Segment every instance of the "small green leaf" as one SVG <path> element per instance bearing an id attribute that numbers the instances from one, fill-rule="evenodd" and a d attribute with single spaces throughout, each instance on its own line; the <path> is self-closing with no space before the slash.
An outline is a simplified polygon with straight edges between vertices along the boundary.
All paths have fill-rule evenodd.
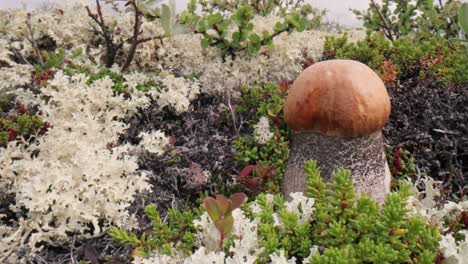
<path id="1" fill-rule="evenodd" d="M 210 40 L 208 38 L 204 38 L 203 40 L 202 38 L 201 44 L 202 48 L 207 48 L 209 45 Z"/>
<path id="2" fill-rule="evenodd" d="M 287 28 L 287 24 L 285 23 L 277 22 L 275 25 L 274 30 L 275 32 L 279 32 L 283 31 Z"/>
<path id="3" fill-rule="evenodd" d="M 240 37 L 240 41 L 245 41 L 247 39 L 248 33 L 244 31 L 243 31 Z"/>
<path id="4" fill-rule="evenodd" d="M 294 27 L 299 28 L 300 26 L 300 22 L 298 21 L 297 16 L 288 16 L 287 15 L 286 20 L 288 23 L 293 25 Z"/>
<path id="5" fill-rule="evenodd" d="M 239 41 L 240 37 L 240 33 L 236 31 L 237 32 L 233 32 L 232 37 L 233 41 Z"/>
<path id="6" fill-rule="evenodd" d="M 247 48 L 247 53 L 248 55 L 252 55 L 254 54 L 256 50 L 254 45 L 249 45 Z"/>
<path id="7" fill-rule="evenodd" d="M 208 26 L 212 26 L 221 22 L 223 19 L 222 15 L 218 13 L 214 14 L 212 14 L 208 16 L 207 20 L 208 24 Z"/>
<path id="8" fill-rule="evenodd" d="M 200 23 L 198 25 L 198 32 L 204 33 L 206 30 L 206 26 L 205 21 L 200 21 Z"/>
<path id="9" fill-rule="evenodd" d="M 223 232 L 225 236 L 229 234 L 232 231 L 234 223 L 234 219 L 232 215 L 228 215 L 224 217 L 224 218 L 214 222 L 215 225 L 218 230 L 218 231 Z"/>
<path id="10" fill-rule="evenodd" d="M 218 29 L 220 32 L 224 32 L 228 27 L 229 26 L 229 22 L 226 20 L 224 21 L 218 25 Z"/>
<path id="11" fill-rule="evenodd" d="M 223 42 L 224 43 L 219 43 L 215 46 L 221 49 L 225 48 L 226 46 L 227 45 Z"/>
<path id="12" fill-rule="evenodd" d="M 254 24 L 253 23 L 249 23 L 245 29 L 248 31 L 252 31 L 254 27 Z"/>
<path id="13" fill-rule="evenodd" d="M 256 34 L 254 33 L 249 36 L 249 40 L 253 43 L 258 43 L 260 41 L 260 37 Z"/>
<path id="14" fill-rule="evenodd" d="M 273 117 L 277 116 L 280 111 L 281 111 L 282 107 L 282 105 L 280 104 L 268 104 L 267 107 L 267 112 L 269 116 Z"/>
<path id="15" fill-rule="evenodd" d="M 272 41 L 270 40 L 269 40 L 266 45 L 267 48 L 269 49 L 273 49 L 274 47 L 274 45 Z"/>

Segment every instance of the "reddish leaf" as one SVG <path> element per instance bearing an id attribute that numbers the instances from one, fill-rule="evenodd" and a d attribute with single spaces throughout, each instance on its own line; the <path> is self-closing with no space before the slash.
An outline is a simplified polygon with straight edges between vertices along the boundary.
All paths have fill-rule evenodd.
<path id="1" fill-rule="evenodd" d="M 218 203 L 221 215 L 222 216 L 223 216 L 232 212 L 231 206 L 232 202 L 228 199 L 222 195 L 218 194 L 216 196 L 216 202 Z"/>
<path id="2" fill-rule="evenodd" d="M 443 255 L 444 254 L 441 254 L 437 255 L 437 256 L 434 261 L 434 264 L 442 264 L 444 262 L 445 258 Z"/>
<path id="3" fill-rule="evenodd" d="M 137 248 L 135 250 L 134 248 L 131 252 L 131 256 L 134 258 L 139 257 L 144 257 L 145 255 L 145 253 L 141 251 Z"/>
<path id="4" fill-rule="evenodd" d="M 240 193 L 236 193 L 230 196 L 230 200 L 232 201 L 232 210 L 239 208 L 247 199 L 247 197 L 244 193 L 238 192 Z"/>
<path id="5" fill-rule="evenodd" d="M 261 184 L 262 180 L 258 177 L 248 177 L 250 178 L 244 177 L 237 177 L 237 180 L 246 187 L 254 193 L 259 193 L 262 189 Z"/>
<path id="6" fill-rule="evenodd" d="M 465 230 L 467 227 L 468 229 L 468 211 L 463 211 L 460 216 L 460 222 L 463 226 L 464 225 Z"/>
<path id="7" fill-rule="evenodd" d="M 395 65 L 393 64 L 391 60 L 386 60 L 381 66 L 382 73 L 380 77 L 385 84 L 392 84 L 396 83 L 397 79 L 397 73 Z"/>
<path id="8" fill-rule="evenodd" d="M 248 165 L 243 168 L 243 169 L 239 174 L 240 177 L 245 177 L 249 175 L 253 170 L 255 167 L 255 165 Z"/>
<path id="9" fill-rule="evenodd" d="M 7 131 L 8 141 L 12 141 L 15 140 L 17 134 L 17 130 L 13 128 L 11 128 Z"/>
<path id="10" fill-rule="evenodd" d="M 303 69 L 305 69 L 314 64 L 316 62 L 313 59 L 309 58 L 307 58 L 302 64 Z"/>
<path id="11" fill-rule="evenodd" d="M 52 127 L 50 123 L 46 121 L 46 123 L 45 121 L 40 131 L 40 134 L 42 134 L 46 133 L 49 129 L 50 128 Z"/>
<path id="12" fill-rule="evenodd" d="M 220 209 L 218 204 L 215 199 L 212 198 L 212 197 L 208 197 L 204 199 L 204 205 L 207 212 L 213 222 L 215 222 L 220 219 L 221 215 Z"/>
<path id="13" fill-rule="evenodd" d="M 280 118 L 277 116 L 276 115 L 273 119 L 274 122 L 277 127 L 280 127 L 282 123 L 281 118 Z"/>
<path id="14" fill-rule="evenodd" d="M 17 114 L 22 115 L 26 113 L 27 113 L 28 110 L 20 103 L 18 102 L 17 101 L 15 106 Z"/>
<path id="15" fill-rule="evenodd" d="M 278 82 L 278 86 L 279 85 L 282 96 L 284 96 L 288 90 L 292 82 L 290 82 L 292 81 L 282 80 Z"/>
<path id="16" fill-rule="evenodd" d="M 397 174 L 403 171 L 403 167 L 401 161 L 401 146 L 397 145 L 393 153 L 393 173 Z"/>

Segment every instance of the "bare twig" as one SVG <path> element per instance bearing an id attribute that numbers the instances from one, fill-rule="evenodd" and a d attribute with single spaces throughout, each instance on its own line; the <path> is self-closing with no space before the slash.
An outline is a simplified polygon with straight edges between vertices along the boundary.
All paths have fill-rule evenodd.
<path id="1" fill-rule="evenodd" d="M 126 60 L 121 69 L 123 71 L 125 71 L 130 65 L 134 57 L 136 50 L 137 45 L 139 44 L 138 37 L 141 33 L 140 31 L 141 23 L 140 19 L 141 17 L 141 13 L 139 9 L 138 8 L 136 1 L 135 0 L 130 2 L 134 9 L 135 14 L 134 21 L 133 35 L 132 40 L 132 44 Z"/>
<path id="2" fill-rule="evenodd" d="M 74 257 L 74 253 L 75 247 L 76 236 L 74 234 L 71 245 L 70 246 L 70 255 L 71 263 L 75 264 L 76 262 L 76 261 Z"/>
<path id="3" fill-rule="evenodd" d="M 383 23 L 383 28 L 386 36 L 392 41 L 394 40 L 394 38 L 392 34 L 392 28 L 384 17 L 383 15 L 380 11 L 377 5 L 374 1 L 375 0 L 370 0 L 371 2 L 371 4 L 375 12 L 377 13 L 384 24 Z"/>
<path id="4" fill-rule="evenodd" d="M 44 258 L 39 255 L 36 255 L 34 258 L 36 259 L 34 260 L 38 262 L 36 263 L 42 263 L 46 264 L 49 263 L 45 260 L 44 259 Z"/>
<path id="5" fill-rule="evenodd" d="M 44 68 L 44 61 L 41 54 L 34 36 L 34 32 L 31 23 L 31 14 L 28 13 L 27 16 L 26 24 L 29 31 L 30 37 L 31 38 L 28 38 L 29 41 L 33 47 L 37 57 L 42 68 L 43 66 Z"/>
<path id="6" fill-rule="evenodd" d="M 98 29 L 98 34 L 104 38 L 106 46 L 107 53 L 106 54 L 106 67 L 109 68 L 114 64 L 117 53 L 123 45 L 123 43 L 116 45 L 113 40 L 113 34 L 108 28 L 104 20 L 102 9 L 100 4 L 100 0 L 96 0 L 96 4 L 97 14 L 92 13 L 88 6 L 85 7 L 87 11 L 89 17 L 99 25 L 100 31 Z"/>
<path id="7" fill-rule="evenodd" d="M 237 121 L 236 113 L 233 106 L 232 105 L 231 100 L 231 96 L 229 90 L 227 93 L 226 91 L 227 101 L 228 107 L 230 111 L 233 124 L 234 130 L 236 137 L 238 137 L 239 136 L 237 126 L 236 119 Z"/>
<path id="8" fill-rule="evenodd" d="M 127 70 L 134 58 L 136 51 L 138 45 L 142 43 L 156 39 L 162 39 L 162 36 L 139 39 L 139 36 L 143 33 L 140 31 L 142 23 L 142 13 L 139 9 L 136 0 L 128 1 L 129 4 L 131 4 L 135 12 L 134 17 L 133 33 L 131 37 L 118 43 L 114 43 L 114 37 L 113 30 L 109 29 L 105 22 L 101 7 L 100 0 L 96 0 L 96 4 L 97 14 L 92 13 L 88 6 L 85 7 L 87 11 L 89 17 L 99 26 L 99 30 L 92 26 L 94 31 L 98 34 L 104 39 L 106 47 L 107 54 L 106 55 L 106 67 L 109 68 L 114 64 L 118 53 L 122 48 L 125 43 L 131 43 L 131 46 L 126 58 L 121 68 L 122 72 L 123 71 Z"/>
<path id="9" fill-rule="evenodd" d="M 256 14 L 259 14 L 260 12 L 260 6 L 259 8 L 260 4 L 260 0 L 256 0 L 255 4 L 255 8 Z"/>
<path id="10" fill-rule="evenodd" d="M 463 133 L 459 131 L 444 130 L 440 129 L 433 129 L 433 131 L 438 133 L 452 135 L 463 135 Z"/>
<path id="11" fill-rule="evenodd" d="M 33 66 L 24 56 L 23 54 L 14 48 L 13 49 L 10 45 L 10 49 L 15 55 L 15 56 L 22 59 L 24 63 L 29 64 L 27 65 Z"/>

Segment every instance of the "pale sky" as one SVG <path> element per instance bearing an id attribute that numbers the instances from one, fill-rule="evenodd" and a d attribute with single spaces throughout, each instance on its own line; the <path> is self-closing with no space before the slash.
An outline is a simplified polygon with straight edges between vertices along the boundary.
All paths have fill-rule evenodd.
<path id="1" fill-rule="evenodd" d="M 337 21 L 348 26 L 358 26 L 361 24 L 349 10 L 349 8 L 356 8 L 361 10 L 367 8 L 369 0 L 305 0 L 309 3 L 316 7 L 329 10 L 328 18 L 333 21 Z M 0 9 L 8 8 L 13 7 L 21 7 L 23 3 L 29 8 L 33 8 L 43 3 L 47 3 L 48 2 L 52 3 L 73 2 L 95 2 L 91 0 L 0 0 Z M 177 7 L 179 11 L 184 9 L 186 5 L 189 0 L 175 0 Z"/>

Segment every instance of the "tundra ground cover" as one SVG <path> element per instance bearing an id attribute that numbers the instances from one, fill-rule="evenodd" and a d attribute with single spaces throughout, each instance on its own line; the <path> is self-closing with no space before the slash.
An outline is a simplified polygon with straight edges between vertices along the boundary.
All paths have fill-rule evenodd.
<path id="1" fill-rule="evenodd" d="M 347 31 L 347 40 L 340 34 L 342 29 L 329 30 L 331 26 L 322 21 L 318 10 L 303 4 L 278 6 L 269 0 L 255 3 L 236 1 L 215 5 L 210 2 L 192 1 L 186 12 L 176 17 L 169 4 L 155 10 L 149 1 L 129 1 L 130 11 L 117 15 L 95 6 L 55 6 L 28 12 L 21 10 L 0 10 L 0 240 L 0 262 L 6 263 L 131 262 L 130 249 L 144 247 L 148 255 L 134 254 L 136 263 L 167 263 L 213 261 L 217 263 L 266 263 L 293 263 L 310 258 L 311 263 L 365 262 L 404 262 L 408 259 L 423 263 L 440 262 L 459 263 L 467 257 L 467 204 L 466 200 L 467 156 L 467 106 L 466 49 L 462 41 L 446 39 L 444 35 L 417 35 L 426 41 L 412 43 L 410 35 L 393 42 L 377 32 Z M 329 224 L 326 215 L 337 213 L 333 200 L 321 203 L 316 196 L 299 196 L 289 204 L 261 192 L 280 193 L 279 185 L 288 155 L 289 131 L 282 116 L 282 107 L 288 86 L 303 69 L 317 61 L 331 58 L 350 58 L 364 62 L 380 73 L 392 98 L 393 113 L 385 129 L 386 143 L 394 149 L 389 155 L 396 182 L 406 178 L 421 188 L 410 196 L 407 189 L 389 199 L 400 206 L 391 219 L 383 219 L 392 235 L 385 236 L 383 230 L 373 230 L 380 238 L 375 246 L 361 233 L 348 231 L 350 220 Z M 251 202 L 232 212 L 235 227 L 219 252 L 218 230 L 199 206 L 202 198 L 220 193 L 227 196 L 240 191 L 247 193 Z M 110 239 L 106 232 L 111 226 L 119 228 L 121 235 L 133 228 L 139 239 L 120 237 L 119 241 L 131 244 L 126 247 Z M 141 244 L 141 234 L 151 234 L 152 230 L 162 230 L 153 246 Z M 370 201 L 362 200 L 357 205 L 358 210 L 375 213 L 377 209 Z M 347 234 L 355 234 L 349 248 L 334 246 Z M 417 234 L 436 229 L 425 241 L 414 240 Z M 334 186 L 350 194 L 349 184 Z M 173 243 L 177 252 L 157 245 Z M 292 228 L 299 221 L 301 226 L 295 235 Z M 294 250 L 290 243 L 300 243 L 300 249 Z M 362 227 L 372 219 L 360 219 Z M 154 208 L 153 203 L 161 215 L 159 221 Z M 397 150 L 399 144 L 409 152 Z M 404 257 L 395 259 L 398 250 Z M 182 230 L 184 237 L 173 235 Z M 412 245 L 403 251 L 402 244 Z M 73 20 L 78 14 L 83 20 Z M 270 225 L 258 225 L 260 220 Z M 385 246 L 389 240 L 394 247 Z M 460 39 L 467 34 L 460 31 Z M 408 203 L 408 210 L 400 208 Z"/>

